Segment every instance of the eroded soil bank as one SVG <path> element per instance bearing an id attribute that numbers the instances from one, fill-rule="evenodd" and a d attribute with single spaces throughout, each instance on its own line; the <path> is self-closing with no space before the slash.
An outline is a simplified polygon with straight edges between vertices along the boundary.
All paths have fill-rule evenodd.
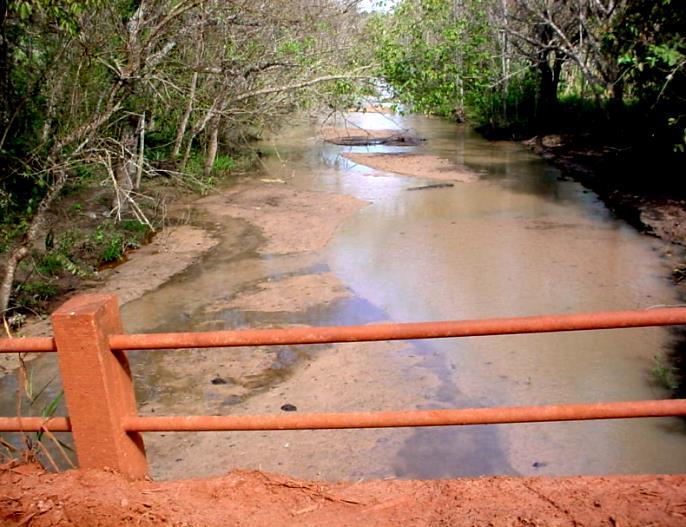
<path id="1" fill-rule="evenodd" d="M 631 149 L 600 146 L 598 138 L 592 141 L 584 137 L 556 134 L 531 138 L 523 142 L 529 149 L 558 166 L 567 174 L 594 191 L 614 213 L 641 231 L 658 237 L 670 243 L 686 246 L 686 191 L 683 186 L 682 178 L 677 175 L 669 178 L 669 173 L 682 168 L 668 166 L 660 159 L 651 158 L 631 159 Z M 683 262 L 676 261 L 675 266 L 683 267 Z"/>
<path id="2" fill-rule="evenodd" d="M 327 483 L 295 479 L 254 471 L 234 471 L 225 476 L 203 480 L 183 480 L 172 482 L 129 482 L 119 475 L 104 471 L 69 472 L 57 475 L 46 473 L 35 465 L 8 464 L 0 467 L 0 522 L 7 527 L 79 526 L 96 525 L 102 527 L 128 525 L 221 526 L 269 526 L 282 525 L 327 526 L 447 525 L 454 526 L 550 526 L 573 525 L 604 526 L 676 526 L 686 524 L 686 476 L 649 476 L 542 478 L 517 478 L 495 477 L 439 481 L 370 481 L 354 483 Z"/>

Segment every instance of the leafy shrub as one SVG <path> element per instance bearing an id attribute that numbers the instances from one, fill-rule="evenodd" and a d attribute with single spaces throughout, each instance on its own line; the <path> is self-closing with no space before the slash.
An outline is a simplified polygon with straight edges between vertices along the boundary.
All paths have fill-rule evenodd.
<path id="1" fill-rule="evenodd" d="M 127 219 L 117 224 L 108 220 L 99 225 L 91 237 L 91 241 L 95 248 L 98 258 L 101 263 L 110 263 L 120 261 L 124 256 L 127 249 L 140 247 L 149 231 L 149 227 L 145 224 L 133 219 Z"/>
<path id="2" fill-rule="evenodd" d="M 124 254 L 125 249 L 123 236 L 119 234 L 114 234 L 114 235 L 107 237 L 103 244 L 104 246 L 100 254 L 100 258 L 102 262 L 109 263 L 121 260 Z"/>

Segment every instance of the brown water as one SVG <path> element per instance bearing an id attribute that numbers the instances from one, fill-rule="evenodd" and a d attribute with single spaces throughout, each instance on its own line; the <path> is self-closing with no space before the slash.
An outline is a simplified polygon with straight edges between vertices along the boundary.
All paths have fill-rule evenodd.
<path id="1" fill-rule="evenodd" d="M 416 151 L 435 154 L 468 166 L 483 175 L 480 182 L 435 190 L 405 192 L 418 181 L 402 177 L 368 177 L 372 171 L 335 157 L 336 147 L 281 149 L 296 161 L 294 183 L 309 188 L 348 193 L 374 203 L 344 225 L 327 254 L 327 263 L 357 294 L 385 313 L 389 320 L 412 321 L 508 316 L 640 308 L 679 302 L 666 277 L 667 270 L 659 257 L 660 243 L 638 233 L 610 215 L 594 195 L 574 182 L 560 180 L 558 171 L 515 144 L 487 142 L 465 128 L 441 120 L 412 117 L 399 122 L 429 140 Z M 441 378 L 447 404 L 452 392 L 478 406 L 648 399 L 666 395 L 649 378 L 654 356 L 670 347 L 670 330 L 655 328 L 527 336 L 478 338 L 432 342 L 429 347 L 436 353 L 431 366 Z M 677 420 L 645 419 L 579 423 L 496 426 L 501 448 L 512 469 L 523 474 L 675 472 L 686 470 L 685 430 Z M 413 443 L 444 441 L 432 430 L 419 430 L 405 448 L 406 456 L 414 456 Z M 389 128 L 385 116 L 362 116 L 359 123 L 369 127 Z M 421 460 L 440 471 L 446 458 L 431 454 Z M 448 436 L 458 443 L 461 432 L 455 428 Z M 424 467 L 421 473 L 431 477 L 433 469 Z M 315 169 L 320 162 L 328 166 L 325 171 Z M 445 444 L 432 446 L 445 451 Z"/>
<path id="2" fill-rule="evenodd" d="M 343 224 L 325 251 L 284 255 L 263 255 L 257 252 L 264 240 L 258 230 L 242 220 L 210 217 L 198 209 L 194 220 L 209 222 L 221 233 L 223 242 L 196 265 L 161 288 L 122 308 L 126 331 L 192 330 L 298 324 L 318 325 L 514 316 L 599 310 L 636 309 L 679 303 L 660 253 L 665 247 L 612 217 L 594 195 L 573 182 L 561 180 L 559 172 L 516 144 L 487 142 L 465 128 L 437 119 L 354 114 L 349 118 L 365 128 L 409 128 L 428 140 L 414 148 L 342 147 L 318 142 L 313 125 L 301 125 L 265 144 L 264 178 L 283 180 L 288 187 L 352 195 L 371 203 Z M 294 347 L 132 354 L 142 413 L 277 413 L 281 404 L 297 402 L 299 411 L 327 411 L 509 405 L 649 399 L 667 395 L 649 376 L 654 356 L 670 350 L 674 338 L 668 329 L 654 328 L 559 334 L 455 339 L 384 346 Z M 150 435 L 146 437 L 155 474 L 163 478 L 220 473 L 235 465 L 289 473 L 294 476 L 345 479 L 394 476 L 431 478 L 487 474 L 582 474 L 678 472 L 686 471 L 685 429 L 676 418 L 571 423 L 381 431 L 357 431 Z M 261 282 L 331 271 L 348 287 L 351 296 L 301 311 L 205 311 L 208 302 L 254 289 Z M 342 151 L 417 152 L 437 155 L 467 166 L 481 175 L 477 182 L 445 188 L 409 192 L 405 189 L 432 181 L 396 176 L 355 165 L 339 155 Z M 42 378 L 50 374 L 51 366 L 46 361 L 38 365 Z M 230 379 L 226 386 L 209 383 L 214 376 Z M 2 390 L 8 394 L 13 381 L 6 378 Z"/>

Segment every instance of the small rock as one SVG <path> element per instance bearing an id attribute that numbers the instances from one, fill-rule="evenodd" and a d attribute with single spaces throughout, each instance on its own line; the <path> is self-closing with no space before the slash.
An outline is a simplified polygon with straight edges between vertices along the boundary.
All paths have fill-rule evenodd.
<path id="1" fill-rule="evenodd" d="M 211 380 L 211 384 L 216 385 L 223 385 L 228 384 L 226 380 L 217 375 L 216 377 Z"/>
<path id="2" fill-rule="evenodd" d="M 297 411 L 297 407 L 295 405 L 289 404 L 285 404 L 280 407 L 280 409 L 283 411 L 290 412 Z"/>
<path id="3" fill-rule="evenodd" d="M 540 468 L 544 467 L 548 465 L 548 463 L 544 462 L 539 462 L 537 461 L 532 464 L 532 467 L 536 468 Z"/>

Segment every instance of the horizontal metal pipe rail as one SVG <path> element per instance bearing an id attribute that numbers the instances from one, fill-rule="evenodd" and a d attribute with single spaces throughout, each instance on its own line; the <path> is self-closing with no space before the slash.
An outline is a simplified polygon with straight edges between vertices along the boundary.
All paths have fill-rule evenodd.
<path id="1" fill-rule="evenodd" d="M 48 430 L 52 432 L 71 432 L 71 424 L 68 417 L 54 417 L 50 418 L 40 417 L 0 417 L 0 432 L 38 432 L 42 430 Z"/>
<path id="2" fill-rule="evenodd" d="M 138 416 L 125 418 L 123 424 L 127 431 L 152 432 L 289 430 L 385 428 L 527 423 L 540 422 L 655 417 L 686 415 L 686 400 L 664 400 L 660 401 L 645 401 L 512 407 L 452 409 L 339 413 L 311 413 L 299 415 L 172 416 Z"/>
<path id="3" fill-rule="evenodd" d="M 309 413 L 297 415 L 244 415 L 222 416 L 129 416 L 121 421 L 126 432 L 240 431 L 344 429 L 419 427 L 527 423 L 657 417 L 686 415 L 686 399 L 673 400 L 641 401 L 511 407 L 449 409 L 336 413 Z M 24 418 L 0 418 L 0 431 L 37 431 L 46 429 L 55 432 L 66 432 L 72 430 L 68 418 L 58 417 L 49 419 L 34 417 Z"/>
<path id="4" fill-rule="evenodd" d="M 35 353 L 42 352 L 47 353 L 52 352 L 56 352 L 57 350 L 53 337 L 20 337 L 18 338 L 0 338 L 0 353 Z"/>
<path id="5" fill-rule="evenodd" d="M 240 330 L 143 334 L 118 334 L 109 336 L 109 347 L 114 350 L 150 350 L 188 348 L 235 347 L 242 346 L 316 344 L 373 341 L 407 340 L 483 336 L 610 329 L 615 329 L 686 324 L 686 308 L 661 308 L 638 311 L 622 311 L 489 319 L 479 320 L 409 323 L 372 324 L 360 326 L 304 327 L 282 329 Z M 0 339 L 0 353 L 51 352 L 56 351 L 54 339 L 48 337 Z"/>

